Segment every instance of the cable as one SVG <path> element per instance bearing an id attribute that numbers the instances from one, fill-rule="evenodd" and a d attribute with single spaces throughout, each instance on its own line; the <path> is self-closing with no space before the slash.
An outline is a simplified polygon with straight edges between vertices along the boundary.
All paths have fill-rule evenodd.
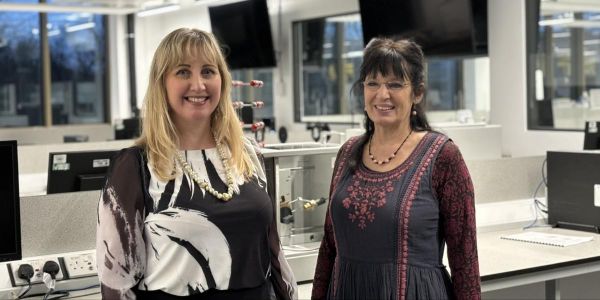
<path id="1" fill-rule="evenodd" d="M 43 300 L 47 300 L 50 295 L 55 291 L 56 280 L 56 276 L 60 270 L 59 264 L 54 261 L 48 260 L 50 261 L 46 261 L 42 268 L 43 272 L 42 280 L 47 287 L 49 291 L 44 296 Z M 56 297 L 52 299 L 57 299 Z"/>
<path id="2" fill-rule="evenodd" d="M 31 279 L 34 275 L 34 271 L 32 266 L 29 264 L 23 264 L 21 265 L 20 265 L 17 271 L 18 277 L 22 279 L 27 280 L 26 281 L 28 285 L 21 290 L 18 295 L 17 299 L 21 299 L 30 291 L 31 287 Z"/>
<path id="3" fill-rule="evenodd" d="M 52 289 L 51 287 L 45 295 L 43 299 L 43 300 L 47 300 L 49 295 L 51 295 L 54 291 L 53 287 Z"/>
<path id="4" fill-rule="evenodd" d="M 54 291 L 50 296 L 49 294 L 47 300 L 54 300 L 59 299 L 63 297 L 65 297 L 69 295 L 69 293 L 58 291 Z M 24 297 L 20 299 L 25 299 L 33 297 L 46 296 L 47 293 L 37 293 L 35 294 L 31 294 Z M 52 296 L 59 296 L 57 297 L 50 297 Z"/>
<path id="5" fill-rule="evenodd" d="M 61 290 L 55 291 L 55 295 L 57 293 L 67 293 L 68 295 L 64 298 L 62 299 L 69 299 L 82 297 L 91 295 L 95 295 L 100 293 L 99 291 L 88 293 L 80 295 L 70 295 L 71 292 L 83 291 L 86 290 L 100 287 L 100 284 L 95 284 L 86 287 L 70 289 L 66 290 Z"/>
<path id="6" fill-rule="evenodd" d="M 81 291 L 94 288 L 98 288 L 101 286 L 98 284 L 94 284 L 89 286 L 78 288 L 59 290 L 54 289 L 56 281 L 55 277 L 58 272 L 58 265 L 53 261 L 48 261 L 44 266 L 43 282 L 45 283 L 49 290 L 45 293 L 41 293 L 26 295 L 27 291 L 31 288 L 31 284 L 29 280 L 27 280 L 29 284 L 28 288 L 25 292 L 21 292 L 18 299 L 23 299 L 42 296 L 44 300 L 51 300 L 66 299 L 82 297 L 91 295 L 98 294 L 98 292 L 80 295 L 70 296 L 70 292 Z M 19 274 L 29 274 L 25 268 L 22 270 L 20 270 Z"/>
<path id="7" fill-rule="evenodd" d="M 71 299 L 83 297 L 87 296 L 96 295 L 100 293 L 98 292 L 94 292 L 90 293 L 80 295 L 68 296 L 62 299 Z"/>
<path id="8" fill-rule="evenodd" d="M 99 288 L 100 286 L 100 284 L 95 284 L 86 287 L 70 289 L 62 290 L 58 290 L 55 292 L 72 292 L 85 290 L 95 288 Z"/>
<path id="9" fill-rule="evenodd" d="M 545 173 L 545 168 L 547 161 L 547 157 L 543 162 L 541 172 L 542 170 L 542 178 L 546 187 L 547 187 L 548 183 L 547 185 L 547 177 Z"/>
<path id="10" fill-rule="evenodd" d="M 28 281 L 28 285 L 23 287 L 23 288 L 19 293 L 17 297 L 17 299 L 21 299 L 25 298 L 27 293 L 31 290 L 31 283 L 32 282 Z"/>
<path id="11" fill-rule="evenodd" d="M 541 170 L 542 178 L 540 182 L 537 186 L 533 194 L 533 198 L 534 220 L 529 224 L 523 227 L 523 231 L 524 230 L 536 227 L 553 227 L 548 224 L 540 225 L 536 225 L 538 218 L 538 211 L 542 213 L 548 214 L 547 205 L 538 200 L 537 197 L 538 192 L 542 185 L 542 184 L 547 187 L 547 180 L 545 172 L 544 172 L 547 159 L 544 159 Z"/>

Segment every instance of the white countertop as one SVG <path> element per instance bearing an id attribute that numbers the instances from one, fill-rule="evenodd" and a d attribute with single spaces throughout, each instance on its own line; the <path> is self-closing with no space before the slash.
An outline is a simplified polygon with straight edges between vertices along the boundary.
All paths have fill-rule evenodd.
<path id="1" fill-rule="evenodd" d="M 544 232 L 575 236 L 594 236 L 592 241 L 570 246 L 564 247 L 537 244 L 518 241 L 500 239 L 500 236 L 522 232 L 522 229 L 514 229 L 508 230 L 487 232 L 478 234 L 478 249 L 480 272 L 483 281 L 486 281 L 486 276 L 490 278 L 499 278 L 505 275 L 507 276 L 511 274 L 533 272 L 543 268 L 548 268 L 553 265 L 582 263 L 587 261 L 596 260 L 600 261 L 600 234 L 587 232 L 546 227 L 528 229 L 528 231 L 533 231 Z"/>

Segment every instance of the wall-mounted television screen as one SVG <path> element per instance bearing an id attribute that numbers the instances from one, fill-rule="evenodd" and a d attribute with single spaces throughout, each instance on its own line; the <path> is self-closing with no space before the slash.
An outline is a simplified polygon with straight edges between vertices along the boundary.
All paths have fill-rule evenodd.
<path id="1" fill-rule="evenodd" d="M 106 174 L 115 154 L 119 151 L 116 150 L 103 150 L 99 151 L 82 151 L 60 152 L 53 152 L 49 154 L 47 189 L 47 194 L 83 191 L 98 190 L 103 188 Z"/>
<path id="2" fill-rule="evenodd" d="M 266 0 L 249 0 L 217 6 L 213 6 L 209 7 L 209 15 L 213 33 L 220 42 L 230 69 L 236 69 L 274 67 L 276 66 L 275 54 L 272 37 L 269 14 Z"/>
<path id="3" fill-rule="evenodd" d="M 0 141 L 0 179 L 0 261 L 9 261 L 21 259 L 21 237 L 20 214 L 19 180 L 18 173 L 18 164 L 17 141 L 12 140 L 10 141 Z"/>
<path id="4" fill-rule="evenodd" d="M 363 36 L 363 41 L 365 45 L 374 37 L 409 38 L 420 44 L 426 56 L 471 56 L 487 54 L 487 0 L 372 0 L 359 0 L 360 13 L 362 22 Z"/>

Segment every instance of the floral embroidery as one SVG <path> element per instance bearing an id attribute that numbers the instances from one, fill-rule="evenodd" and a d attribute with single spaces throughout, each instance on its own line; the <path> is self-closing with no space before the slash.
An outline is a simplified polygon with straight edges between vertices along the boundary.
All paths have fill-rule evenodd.
<path id="1" fill-rule="evenodd" d="M 383 207 L 386 203 L 386 195 L 394 190 L 393 184 L 392 180 L 388 179 L 383 186 L 380 182 L 375 182 L 363 181 L 355 177 L 352 184 L 347 188 L 348 196 L 342 202 L 343 206 L 350 211 L 347 217 L 354 223 L 355 221 L 360 229 L 365 229 L 367 225 L 367 222 L 372 223 L 375 219 L 375 213 L 374 208 L 378 208 Z"/>

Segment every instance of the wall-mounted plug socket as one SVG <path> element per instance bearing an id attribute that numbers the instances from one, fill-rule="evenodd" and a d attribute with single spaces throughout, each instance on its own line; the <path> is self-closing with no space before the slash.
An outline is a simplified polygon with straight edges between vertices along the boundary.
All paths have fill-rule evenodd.
<path id="1" fill-rule="evenodd" d="M 30 264 L 33 268 L 34 274 L 30 281 L 31 281 L 31 284 L 42 283 L 43 273 L 43 268 L 44 264 L 48 261 L 52 261 L 56 262 L 60 267 L 61 265 L 58 258 L 46 258 L 44 259 L 36 259 L 16 261 L 10 263 L 9 268 L 11 272 L 11 280 L 14 286 L 23 286 L 28 285 L 27 281 L 19 277 L 18 271 L 20 266 L 26 264 Z M 62 280 L 64 277 L 62 267 L 60 269 L 56 275 L 56 280 Z"/>
<path id="2" fill-rule="evenodd" d="M 95 253 L 85 253 L 83 254 L 76 254 L 64 256 L 63 259 L 65 264 L 65 268 L 69 278 L 74 278 L 92 276 L 97 276 L 97 269 L 95 257 Z"/>

